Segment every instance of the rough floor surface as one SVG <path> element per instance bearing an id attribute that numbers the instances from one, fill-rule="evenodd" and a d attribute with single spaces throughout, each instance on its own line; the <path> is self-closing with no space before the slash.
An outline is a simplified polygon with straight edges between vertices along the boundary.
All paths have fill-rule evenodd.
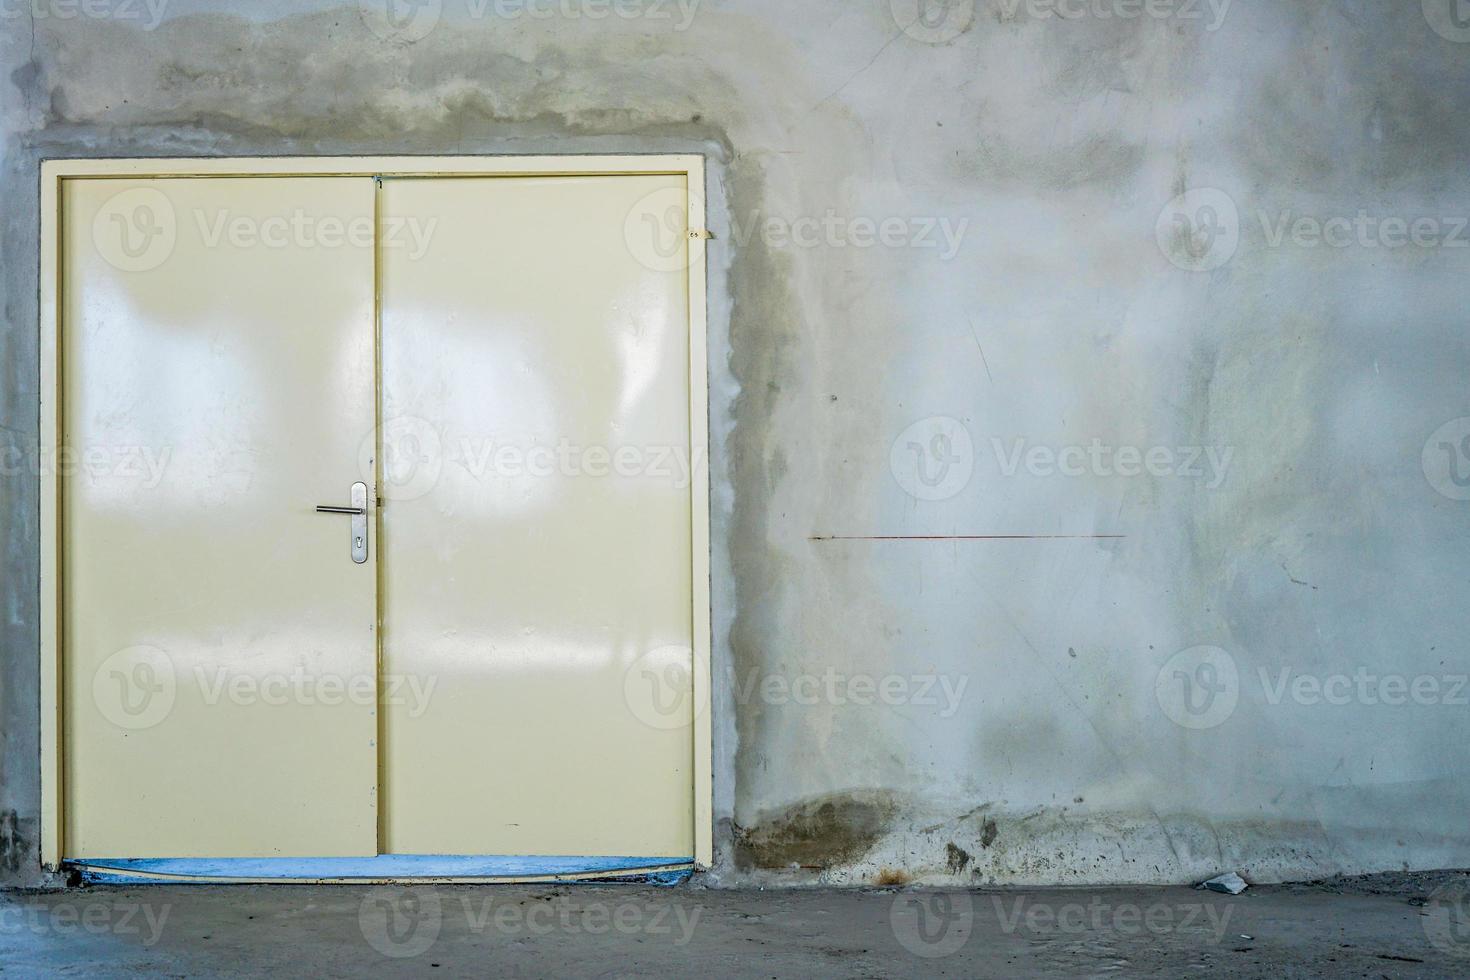
<path id="1" fill-rule="evenodd" d="M 612 885 L 572 887 L 370 887 L 284 886 L 89 888 L 60 892 L 14 892 L 0 895 L 0 974 L 7 976 L 251 976 L 265 973 L 316 977 L 413 976 L 1006 977 L 1088 976 L 1383 977 L 1443 977 L 1470 974 L 1470 922 L 1463 874 L 1440 873 L 1253 888 L 1237 898 L 1180 887 L 1017 891 L 809 890 L 723 890 Z"/>

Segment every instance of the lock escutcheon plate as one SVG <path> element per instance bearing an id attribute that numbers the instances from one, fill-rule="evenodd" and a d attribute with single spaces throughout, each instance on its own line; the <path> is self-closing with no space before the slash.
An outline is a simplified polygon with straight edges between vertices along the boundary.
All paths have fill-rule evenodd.
<path id="1" fill-rule="evenodd" d="M 368 514 L 367 485 L 361 481 L 351 485 L 351 506 L 360 512 L 350 516 L 351 548 L 351 557 L 354 562 L 359 564 L 366 563 L 368 556 Z"/>

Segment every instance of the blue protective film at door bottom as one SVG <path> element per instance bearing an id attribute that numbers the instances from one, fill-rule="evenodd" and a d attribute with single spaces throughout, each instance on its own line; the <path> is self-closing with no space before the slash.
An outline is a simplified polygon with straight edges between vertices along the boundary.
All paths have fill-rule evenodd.
<path id="1" fill-rule="evenodd" d="M 82 873 L 84 880 L 95 883 L 131 884 L 175 880 L 180 878 L 260 881 L 329 880 L 336 881 L 429 878 L 499 879 L 548 878 L 575 880 L 584 875 L 590 879 L 643 880 L 658 884 L 678 883 L 692 872 L 693 858 L 616 857 L 401 855 L 380 855 L 372 857 L 328 858 L 261 858 L 91 859 L 67 862 Z"/>

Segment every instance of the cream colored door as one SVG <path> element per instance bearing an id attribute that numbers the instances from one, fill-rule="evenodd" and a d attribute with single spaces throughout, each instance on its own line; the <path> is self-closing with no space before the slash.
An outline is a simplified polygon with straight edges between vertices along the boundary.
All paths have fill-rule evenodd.
<path id="1" fill-rule="evenodd" d="M 69 179 L 62 190 L 61 380 L 64 456 L 60 456 L 64 857 L 101 858 L 371 855 L 376 851 L 375 541 L 365 562 L 354 561 L 349 515 L 315 513 L 315 505 L 348 505 L 354 482 L 371 483 L 374 416 L 374 181 L 370 178 L 214 178 Z"/>
<path id="2" fill-rule="evenodd" d="M 386 240 L 381 255 L 382 568 L 385 682 L 405 695 L 384 706 L 384 839 L 386 851 L 403 854 L 605 855 L 687 857 L 694 854 L 691 529 L 691 462 L 687 250 L 678 225 L 688 201 L 685 176 L 623 175 L 383 180 L 380 203 L 382 228 L 433 230 L 424 249 Z M 436 693 L 424 703 L 408 695 L 411 681 Z M 663 247 L 646 248 L 650 230 L 662 237 Z"/>

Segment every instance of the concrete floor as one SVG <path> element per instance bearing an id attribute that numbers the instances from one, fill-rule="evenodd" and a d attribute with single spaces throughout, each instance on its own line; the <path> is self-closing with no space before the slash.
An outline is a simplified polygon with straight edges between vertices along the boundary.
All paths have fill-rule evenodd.
<path id="1" fill-rule="evenodd" d="M 1378 877 L 1299 886 L 1255 887 L 1238 898 L 1178 888 L 941 892 L 878 890 L 727 890 L 630 886 L 401 888 L 286 886 L 100 888 L 0 895 L 0 974 L 7 976 L 249 976 L 267 971 L 310 976 L 599 976 L 880 977 L 904 975 L 998 977 L 1133 975 L 1288 977 L 1443 977 L 1470 973 L 1470 929 L 1464 929 L 1465 906 L 1446 907 L 1441 896 L 1462 893 L 1469 876 L 1446 874 Z"/>

